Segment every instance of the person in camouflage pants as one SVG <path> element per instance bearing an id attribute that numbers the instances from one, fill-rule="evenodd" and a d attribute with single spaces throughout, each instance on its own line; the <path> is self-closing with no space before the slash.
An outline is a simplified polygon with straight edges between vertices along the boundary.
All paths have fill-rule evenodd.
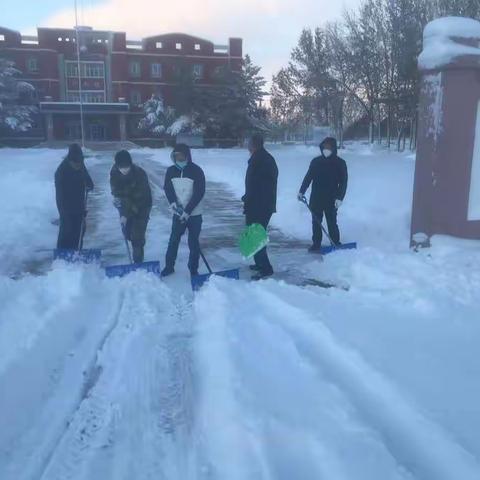
<path id="1" fill-rule="evenodd" d="M 146 172 L 140 167 L 133 163 L 129 152 L 125 150 L 120 150 L 115 156 L 115 163 L 110 172 L 110 182 L 112 195 L 114 196 L 114 203 L 119 211 L 122 228 L 125 235 L 132 245 L 134 263 L 143 263 L 144 255 L 145 235 L 149 219 L 150 212 L 152 205 L 152 198 L 150 186 Z"/>

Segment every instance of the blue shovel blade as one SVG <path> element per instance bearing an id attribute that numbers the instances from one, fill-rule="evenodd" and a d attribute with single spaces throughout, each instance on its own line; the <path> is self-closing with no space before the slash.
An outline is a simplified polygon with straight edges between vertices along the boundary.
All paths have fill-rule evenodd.
<path id="1" fill-rule="evenodd" d="M 127 264 L 123 265 L 109 266 L 105 267 L 105 273 L 108 278 L 118 277 L 122 277 L 134 271 L 140 270 L 144 271 L 158 275 L 160 274 L 160 265 L 159 261 L 152 261 L 135 264 Z"/>
<path id="2" fill-rule="evenodd" d="M 334 252 L 338 250 L 345 250 L 356 249 L 357 247 L 357 243 L 355 242 L 350 242 L 352 243 L 347 243 L 336 246 L 330 245 L 332 246 L 322 246 L 320 252 L 322 254 L 328 254 Z"/>
<path id="3" fill-rule="evenodd" d="M 232 269 L 230 270 L 226 270 L 224 271 L 205 274 L 196 275 L 191 277 L 191 283 L 193 291 L 197 291 L 208 281 L 211 276 L 219 276 L 230 279 L 239 280 L 239 269 Z"/>
<path id="4" fill-rule="evenodd" d="M 84 263 L 88 264 L 93 263 L 99 263 L 101 259 L 101 249 L 85 249 L 81 250 L 65 249 L 55 249 L 53 252 L 53 256 L 54 260 L 60 259 L 70 263 Z"/>

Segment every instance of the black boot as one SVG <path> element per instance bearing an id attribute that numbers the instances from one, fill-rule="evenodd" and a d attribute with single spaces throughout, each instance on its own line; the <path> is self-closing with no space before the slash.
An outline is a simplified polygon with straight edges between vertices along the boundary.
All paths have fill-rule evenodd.
<path id="1" fill-rule="evenodd" d="M 252 275 L 251 279 L 252 281 L 256 281 L 260 280 L 265 279 L 272 276 L 274 272 L 273 273 L 273 269 L 266 271 L 259 270 L 257 274 Z"/>
<path id="2" fill-rule="evenodd" d="M 175 268 L 166 266 L 161 272 L 161 277 L 166 277 L 173 274 L 174 273 L 174 269 Z"/>
<path id="3" fill-rule="evenodd" d="M 308 252 L 311 253 L 321 253 L 321 245 L 316 244 L 312 244 L 308 249 Z"/>
<path id="4" fill-rule="evenodd" d="M 144 251 L 143 247 L 139 246 L 134 246 L 133 249 L 133 261 L 135 264 L 142 263 L 144 259 Z"/>

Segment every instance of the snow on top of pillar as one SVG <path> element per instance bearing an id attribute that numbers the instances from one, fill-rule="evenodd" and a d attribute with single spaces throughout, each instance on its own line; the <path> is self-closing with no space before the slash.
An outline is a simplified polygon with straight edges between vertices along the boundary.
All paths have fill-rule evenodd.
<path id="1" fill-rule="evenodd" d="M 471 55 L 480 56 L 480 22 L 474 19 L 459 17 L 445 17 L 434 20 L 425 27 L 423 38 L 424 46 L 422 53 L 420 54 L 418 62 L 421 69 L 432 69 L 441 67 L 447 65 L 457 58 L 463 56 Z M 471 46 L 460 43 L 454 40 L 478 40 L 477 46 Z"/>

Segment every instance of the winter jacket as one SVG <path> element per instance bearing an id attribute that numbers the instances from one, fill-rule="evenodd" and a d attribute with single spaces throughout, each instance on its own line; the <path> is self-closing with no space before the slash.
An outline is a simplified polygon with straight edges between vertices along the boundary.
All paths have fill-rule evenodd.
<path id="1" fill-rule="evenodd" d="M 60 215 L 76 214 L 85 213 L 86 210 L 85 199 L 86 190 L 92 190 L 94 187 L 92 180 L 84 164 L 81 169 L 77 170 L 71 166 L 69 160 L 65 159 L 59 166 L 55 173 L 56 203 Z"/>
<path id="2" fill-rule="evenodd" d="M 322 155 L 312 160 L 307 173 L 303 181 L 300 189 L 300 193 L 304 194 L 312 183 L 312 189 L 310 199 L 310 204 L 311 208 L 320 207 L 333 203 L 336 199 L 343 200 L 345 196 L 348 182 L 348 175 L 346 162 L 337 155 L 337 147 L 335 139 L 330 138 L 324 140 L 320 146 L 322 150 Z M 327 158 L 323 155 L 323 149 L 324 145 L 327 140 L 334 144 L 333 154 Z"/>
<path id="3" fill-rule="evenodd" d="M 203 199 L 205 194 L 205 178 L 203 170 L 189 159 L 186 166 L 182 169 L 175 165 L 170 166 L 167 170 L 164 185 L 164 190 L 169 204 L 176 203 L 183 208 L 186 213 L 192 216 L 201 215 Z"/>
<path id="4" fill-rule="evenodd" d="M 132 164 L 130 172 L 124 176 L 114 164 L 110 173 L 110 182 L 112 195 L 120 200 L 120 206 L 119 211 L 121 216 L 128 218 L 135 216 L 142 217 L 148 217 L 152 206 L 152 198 L 150 186 L 146 172 L 139 166 Z"/>
<path id="5" fill-rule="evenodd" d="M 276 212 L 277 188 L 278 170 L 274 157 L 262 148 L 253 153 L 249 161 L 245 179 L 245 194 L 242 198 L 244 205 L 244 213 L 250 217 L 266 217 Z"/>

